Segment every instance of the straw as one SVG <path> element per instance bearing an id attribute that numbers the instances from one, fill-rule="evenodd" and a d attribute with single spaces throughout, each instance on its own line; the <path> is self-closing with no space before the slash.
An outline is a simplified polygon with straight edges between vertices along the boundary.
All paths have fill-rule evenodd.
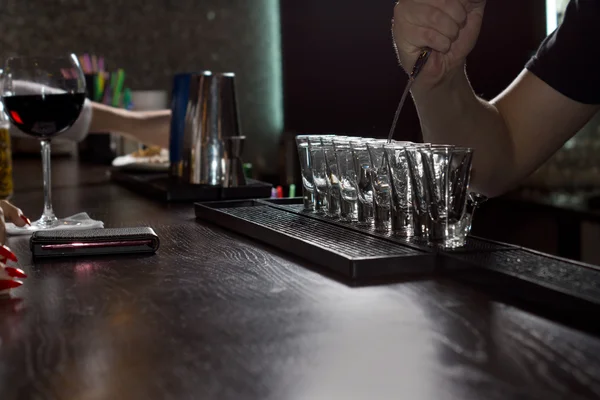
<path id="1" fill-rule="evenodd" d="M 110 83 L 108 87 L 107 86 L 104 92 L 103 103 L 109 105 L 111 104 L 113 98 L 114 90 L 116 86 L 116 81 L 117 77 L 115 73 L 111 73 L 113 74 L 110 74 Z"/>
<path id="2" fill-rule="evenodd" d="M 93 72 L 92 67 L 92 65 L 89 54 L 85 53 L 83 56 L 84 66 L 84 72 L 88 74 Z"/>
<path id="3" fill-rule="evenodd" d="M 132 97 L 131 89 L 127 88 L 124 90 L 123 99 L 123 107 L 129 110 L 130 110 L 133 108 Z"/>
<path id="4" fill-rule="evenodd" d="M 104 74 L 102 73 L 97 73 L 95 77 L 96 81 L 96 86 L 95 101 L 101 101 L 104 90 L 105 83 Z"/>
<path id="5" fill-rule="evenodd" d="M 121 94 L 123 90 L 125 75 L 123 69 L 119 69 L 117 73 L 117 76 L 114 90 L 114 94 L 112 102 L 112 106 L 117 107 L 119 106 L 119 101 L 121 97 Z M 112 85 L 112 79 L 111 81 L 111 87 Z"/>

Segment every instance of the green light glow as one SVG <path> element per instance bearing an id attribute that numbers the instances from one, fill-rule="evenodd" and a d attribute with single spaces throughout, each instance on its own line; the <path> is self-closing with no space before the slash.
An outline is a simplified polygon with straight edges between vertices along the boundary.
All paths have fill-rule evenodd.
<path id="1" fill-rule="evenodd" d="M 273 127 L 273 131 L 278 135 L 282 133 L 284 128 L 283 113 L 283 93 L 282 70 L 282 55 L 281 32 L 280 9 L 280 0 L 267 0 L 266 8 L 267 10 L 266 16 L 268 33 L 271 39 L 269 53 L 269 63 L 267 67 L 270 69 L 270 74 L 273 78 L 273 87 L 271 88 L 270 103 Z"/>

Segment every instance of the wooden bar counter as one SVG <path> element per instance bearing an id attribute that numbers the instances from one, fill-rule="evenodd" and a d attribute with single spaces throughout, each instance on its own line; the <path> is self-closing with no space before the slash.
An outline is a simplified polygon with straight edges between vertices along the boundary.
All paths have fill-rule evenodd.
<path id="1" fill-rule="evenodd" d="M 600 397 L 600 339 L 597 333 L 518 305 L 480 288 L 444 276 L 359 287 L 354 287 L 324 274 L 308 263 L 228 231 L 196 220 L 192 204 L 168 205 L 152 201 L 111 182 L 105 168 L 80 165 L 75 161 L 53 160 L 53 201 L 59 217 L 85 211 L 109 227 L 152 226 L 160 237 L 162 246 L 155 256 L 124 256 L 33 262 L 26 237 L 10 238 L 8 244 L 17 254 L 20 265 L 29 275 L 24 286 L 14 291 L 12 300 L 0 301 L 0 399 L 27 399 L 315 399 L 462 399 L 591 399 Z M 36 218 L 42 209 L 41 168 L 39 160 L 15 160 L 15 202 L 29 217 Z M 588 315 L 592 321 L 600 315 Z"/>

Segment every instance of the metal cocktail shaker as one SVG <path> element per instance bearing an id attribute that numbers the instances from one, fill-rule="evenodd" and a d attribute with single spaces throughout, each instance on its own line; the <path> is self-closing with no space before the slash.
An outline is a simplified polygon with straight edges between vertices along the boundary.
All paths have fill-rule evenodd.
<path id="1" fill-rule="evenodd" d="M 238 161 L 231 163 L 232 152 L 228 151 L 232 138 L 240 138 L 240 130 L 235 85 L 235 73 L 213 73 L 209 71 L 203 71 L 198 73 L 177 75 L 174 80 L 173 89 L 170 156 L 171 160 L 171 175 L 186 183 L 193 184 L 204 184 L 214 186 L 230 186 L 232 182 L 230 169 L 236 166 Z M 241 155 L 236 151 L 235 157 L 239 160 Z"/>

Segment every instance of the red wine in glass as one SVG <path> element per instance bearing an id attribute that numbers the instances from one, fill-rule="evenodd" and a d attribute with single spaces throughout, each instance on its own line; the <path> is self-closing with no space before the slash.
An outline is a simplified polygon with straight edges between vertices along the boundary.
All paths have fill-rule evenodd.
<path id="1" fill-rule="evenodd" d="M 2 80 L 4 91 L 2 97 L 5 111 L 13 125 L 23 132 L 40 140 L 43 172 L 44 210 L 41 218 L 25 229 L 35 230 L 53 228 L 58 226 L 66 228 L 70 225 L 77 225 L 81 223 L 68 220 L 59 220 L 53 212 L 51 197 L 51 169 L 50 146 L 51 139 L 69 129 L 77 120 L 83 108 L 85 97 L 85 78 L 77 57 L 73 54 L 57 57 L 11 57 L 6 62 Z"/>
<path id="2" fill-rule="evenodd" d="M 17 95 L 4 98 L 5 109 L 12 123 L 23 132 L 41 139 L 50 138 L 63 132 L 72 126 L 77 119 L 82 109 L 85 98 L 85 94 L 81 93 L 63 93 L 59 94 L 37 95 Z"/>

